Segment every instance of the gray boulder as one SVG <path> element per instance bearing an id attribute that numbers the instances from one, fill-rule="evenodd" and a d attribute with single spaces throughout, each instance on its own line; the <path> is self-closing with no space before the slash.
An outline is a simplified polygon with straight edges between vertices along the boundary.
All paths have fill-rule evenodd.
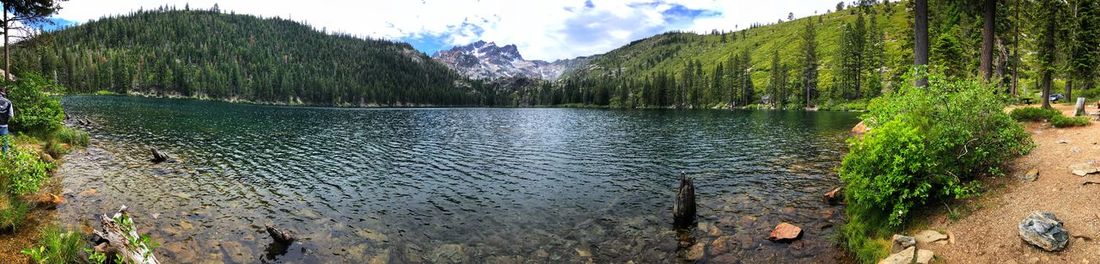
<path id="1" fill-rule="evenodd" d="M 1063 224 L 1053 213 L 1047 212 L 1039 212 L 1037 211 L 1028 216 L 1019 224 L 1018 228 L 1021 238 L 1031 244 L 1048 251 L 1058 251 L 1064 249 L 1067 244 L 1069 236 L 1068 231 L 1063 228 Z"/>

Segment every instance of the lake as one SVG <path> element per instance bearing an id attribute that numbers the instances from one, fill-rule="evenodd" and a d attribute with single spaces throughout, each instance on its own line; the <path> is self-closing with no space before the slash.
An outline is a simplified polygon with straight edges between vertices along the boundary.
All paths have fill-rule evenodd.
<path id="1" fill-rule="evenodd" d="M 66 202 L 58 211 L 63 224 L 99 227 L 92 217 L 128 205 L 139 227 L 162 243 L 157 256 L 170 262 L 303 263 L 331 262 L 452 263 L 662 263 L 683 262 L 692 244 L 705 243 L 707 260 L 715 262 L 834 262 L 845 258 L 832 237 L 843 222 L 843 207 L 824 205 L 820 196 L 840 184 L 835 171 L 843 154 L 849 129 L 859 120 L 853 113 L 719 110 L 484 109 L 480 108 L 426 109 L 352 109 L 261 106 L 190 100 L 97 96 L 66 96 L 62 102 L 68 114 L 78 120 L 90 120 L 91 146 L 68 156 L 60 171 Z M 699 227 L 681 231 L 672 227 L 672 206 L 680 173 L 694 178 L 699 206 Z M 803 227 L 803 237 L 789 244 L 765 240 L 773 226 L 784 221 Z M 300 239 L 288 248 L 274 246 L 263 228 L 267 223 L 294 232 Z M 151 147 L 173 156 L 177 162 L 154 164 L 149 162 Z"/>

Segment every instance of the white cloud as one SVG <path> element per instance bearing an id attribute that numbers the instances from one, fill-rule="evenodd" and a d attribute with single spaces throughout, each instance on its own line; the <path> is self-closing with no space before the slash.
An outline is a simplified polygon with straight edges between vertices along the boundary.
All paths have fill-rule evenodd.
<path id="1" fill-rule="evenodd" d="M 584 0 L 554 0 L 532 1 L 500 0 L 431 0 L 416 1 L 396 0 L 374 1 L 335 0 L 327 1 L 273 1 L 251 0 L 218 1 L 210 0 L 71 0 L 62 3 L 63 8 L 57 17 L 80 23 L 103 16 L 125 14 L 138 9 L 153 9 L 164 5 L 206 9 L 217 3 L 222 11 L 266 16 L 277 16 L 304 22 L 319 29 L 356 35 L 399 40 L 409 38 L 441 38 L 449 45 L 460 45 L 479 40 L 492 41 L 503 44 L 516 44 L 526 58 L 551 60 L 602 53 L 638 39 L 669 30 L 708 32 L 713 29 L 728 30 L 743 28 L 754 22 L 773 22 L 793 12 L 800 17 L 823 11 L 835 5 L 837 1 L 774 0 L 770 1 L 736 0 L 593 0 L 589 8 Z M 691 16 L 690 10 L 705 10 L 704 16 Z"/>

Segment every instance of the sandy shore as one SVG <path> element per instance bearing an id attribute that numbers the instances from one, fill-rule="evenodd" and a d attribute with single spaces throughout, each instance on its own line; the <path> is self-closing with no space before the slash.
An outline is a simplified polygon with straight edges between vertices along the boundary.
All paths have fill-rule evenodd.
<path id="1" fill-rule="evenodd" d="M 923 229 L 940 230 L 954 235 L 954 244 L 917 246 L 935 252 L 937 263 L 1100 263 L 1100 184 L 1081 185 L 1085 181 L 1100 181 L 1100 174 L 1092 174 L 1084 177 L 1072 175 L 1069 165 L 1100 160 L 1100 122 L 1094 121 L 1090 126 L 1071 128 L 1053 128 L 1047 123 L 1025 123 L 1026 130 L 1031 134 L 1036 146 L 1032 152 L 1011 162 L 1010 169 L 1004 177 L 983 179 L 983 186 L 988 190 L 979 197 L 957 203 L 953 207 L 962 215 L 953 221 L 943 208 L 924 219 L 927 223 L 919 224 L 913 233 Z M 1071 237 L 1067 247 L 1061 252 L 1047 252 L 1023 241 L 1018 234 L 1017 227 L 1021 220 L 1034 211 L 1046 211 L 1054 213 L 1064 224 Z M 1034 182 L 1021 179 L 1031 169 L 1038 169 L 1039 177 Z M 1072 113 L 1072 105 L 1054 106 L 1068 116 Z"/>

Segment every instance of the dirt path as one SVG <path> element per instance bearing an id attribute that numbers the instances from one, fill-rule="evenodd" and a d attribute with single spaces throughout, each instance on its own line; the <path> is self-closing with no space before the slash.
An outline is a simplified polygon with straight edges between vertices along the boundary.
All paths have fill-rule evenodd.
<path id="1" fill-rule="evenodd" d="M 945 213 L 935 214 L 928 218 L 926 228 L 952 232 L 955 236 L 955 244 L 939 245 L 934 244 L 921 247 L 935 251 L 937 263 L 1100 263 L 1100 184 L 1081 185 L 1085 180 L 1100 181 L 1100 174 L 1092 174 L 1084 177 L 1073 175 L 1068 167 L 1072 164 L 1094 161 L 1100 162 L 1100 122 L 1094 121 L 1090 126 L 1073 128 L 1053 128 L 1045 123 L 1028 123 L 1024 125 L 1031 134 L 1037 146 L 1031 153 L 1012 162 L 1010 170 L 1005 177 L 985 180 L 983 184 L 991 190 L 978 198 L 962 203 L 962 217 L 956 221 L 949 220 Z M 1061 252 L 1046 252 L 1023 241 L 1018 234 L 1017 227 L 1020 221 L 1032 212 L 1041 210 L 1054 213 L 1064 224 L 1071 236 L 1068 246 Z M 1039 178 L 1033 182 L 1020 179 L 1031 169 L 1039 169 Z M 1072 111 L 1072 106 L 1055 106 L 1069 116 Z"/>

